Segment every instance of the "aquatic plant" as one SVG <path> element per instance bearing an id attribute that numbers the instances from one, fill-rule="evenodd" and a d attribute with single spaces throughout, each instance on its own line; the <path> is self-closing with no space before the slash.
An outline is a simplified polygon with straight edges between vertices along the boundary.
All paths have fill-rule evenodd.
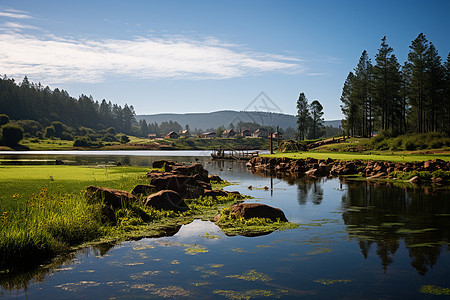
<path id="1" fill-rule="evenodd" d="M 450 288 L 445 288 L 433 285 L 423 285 L 420 290 L 421 293 L 429 294 L 434 295 L 450 295 Z"/>

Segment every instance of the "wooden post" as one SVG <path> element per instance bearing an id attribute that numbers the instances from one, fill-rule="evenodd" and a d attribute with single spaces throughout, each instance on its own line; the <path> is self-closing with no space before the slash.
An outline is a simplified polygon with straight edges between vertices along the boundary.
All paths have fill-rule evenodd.
<path id="1" fill-rule="evenodd" d="M 280 146 L 279 131 L 279 126 L 277 126 L 277 145 L 278 149 Z"/>
<path id="2" fill-rule="evenodd" d="M 273 154 L 273 143 L 272 138 L 273 140 L 272 133 L 273 132 L 270 132 L 270 154 Z"/>

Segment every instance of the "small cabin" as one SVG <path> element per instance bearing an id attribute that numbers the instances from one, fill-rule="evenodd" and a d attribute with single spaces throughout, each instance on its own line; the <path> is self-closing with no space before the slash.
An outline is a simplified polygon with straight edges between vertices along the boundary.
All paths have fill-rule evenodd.
<path id="1" fill-rule="evenodd" d="M 153 133 L 149 134 L 148 135 L 148 139 L 155 139 L 159 137 L 157 134 Z"/>
<path id="2" fill-rule="evenodd" d="M 177 139 L 179 138 L 179 134 L 174 131 L 171 131 L 171 132 L 167 134 L 165 138 L 168 139 Z"/>
<path id="3" fill-rule="evenodd" d="M 217 136 L 216 132 L 207 132 L 202 134 L 199 136 L 202 138 L 215 138 Z"/>
<path id="4" fill-rule="evenodd" d="M 190 137 L 191 135 L 189 131 L 190 130 L 182 130 L 184 131 L 180 131 L 179 134 L 180 137 Z"/>
<path id="5" fill-rule="evenodd" d="M 269 137 L 269 133 L 267 129 L 260 129 L 256 130 L 256 131 L 252 133 L 252 137 L 267 138 Z"/>
<path id="6" fill-rule="evenodd" d="M 252 136 L 252 134 L 250 130 L 245 129 L 241 131 L 240 135 L 243 137 L 248 137 Z"/>
<path id="7" fill-rule="evenodd" d="M 228 129 L 230 130 L 226 130 L 222 133 L 222 137 L 229 138 L 234 137 L 236 134 L 234 130 L 232 129 Z"/>

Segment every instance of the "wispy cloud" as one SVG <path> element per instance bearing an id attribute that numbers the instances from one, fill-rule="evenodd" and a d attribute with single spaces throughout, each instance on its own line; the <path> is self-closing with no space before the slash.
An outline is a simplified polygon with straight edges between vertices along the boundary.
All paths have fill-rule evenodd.
<path id="1" fill-rule="evenodd" d="M 15 22 L 4 22 L 0 27 L 5 29 L 9 29 L 18 30 L 20 31 L 24 29 L 40 29 L 37 27 L 33 26 L 19 23 Z"/>
<path id="2" fill-rule="evenodd" d="M 17 19 L 28 19 L 33 18 L 25 12 L 11 9 L 7 9 L 4 11 L 0 11 L 0 17 L 14 18 Z"/>
<path id="3" fill-rule="evenodd" d="M 140 79 L 182 78 L 193 79 L 224 79 L 271 72 L 297 73 L 304 70 L 300 59 L 276 54 L 248 52 L 237 46 L 224 43 L 217 39 L 209 38 L 204 40 L 169 36 L 163 37 L 143 37 L 127 40 L 114 39 L 84 40 L 57 37 L 52 35 L 40 36 L 32 34 L 25 34 L 19 31 L 0 31 L 0 70 L 10 76 L 20 77 L 27 75 L 33 79 L 51 84 L 65 82 L 100 82 L 112 76 L 123 76 Z M 10 22 L 3 25 L 9 28 L 16 27 L 20 29 L 28 26 Z"/>

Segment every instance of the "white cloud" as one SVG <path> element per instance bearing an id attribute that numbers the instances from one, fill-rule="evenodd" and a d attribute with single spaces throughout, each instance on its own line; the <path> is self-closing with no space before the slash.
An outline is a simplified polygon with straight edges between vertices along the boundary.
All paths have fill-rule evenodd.
<path id="1" fill-rule="evenodd" d="M 28 19 L 32 18 L 32 17 L 24 12 L 10 9 L 9 10 L 2 12 L 0 12 L 0 17 L 4 17 L 20 19 Z"/>
<path id="2" fill-rule="evenodd" d="M 177 78 L 198 79 L 224 79 L 268 72 L 282 72 L 287 73 L 300 72 L 304 70 L 298 58 L 266 53 L 256 53 L 245 51 L 235 45 L 226 44 L 214 38 L 199 40 L 169 36 L 157 38 L 153 37 L 141 37 L 129 40 L 110 39 L 96 40 L 79 40 L 59 37 L 52 35 L 40 37 L 29 34 L 25 34 L 16 30 L 16 32 L 0 31 L 0 73 L 19 78 L 26 75 L 31 79 L 51 84 L 65 82 L 100 82 L 111 76 L 123 76 L 141 79 Z M 9 22 L 2 25 L 7 28 L 26 29 L 32 26 Z"/>
<path id="3" fill-rule="evenodd" d="M 40 29 L 37 27 L 33 26 L 19 23 L 13 22 L 4 22 L 1 26 L 1 28 L 5 28 L 10 29 L 21 31 L 23 29 Z"/>

